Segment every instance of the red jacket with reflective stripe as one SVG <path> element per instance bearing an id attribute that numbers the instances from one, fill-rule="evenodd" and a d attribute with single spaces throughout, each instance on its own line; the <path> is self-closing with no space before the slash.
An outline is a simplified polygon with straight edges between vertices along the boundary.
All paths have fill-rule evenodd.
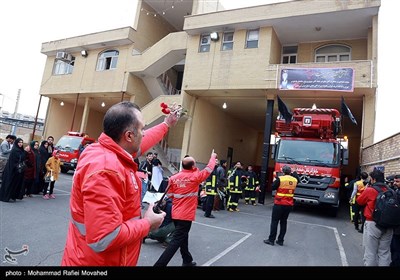
<path id="1" fill-rule="evenodd" d="M 132 157 L 109 137 L 103 133 L 99 138 L 97 143 L 90 145 L 81 156 L 73 178 L 70 205 L 72 219 L 70 223 L 62 262 L 63 266 L 136 266 L 139 255 L 142 239 L 149 233 L 150 225 L 148 221 L 140 218 L 141 214 L 140 200 L 141 196 L 141 180 L 136 176 L 137 166 Z M 146 135 L 143 139 L 141 150 L 145 151 L 162 139 L 168 129 L 166 125 L 162 123 L 146 131 Z"/>
<path id="2" fill-rule="evenodd" d="M 215 166 L 216 159 L 213 155 L 209 161 L 207 166 L 201 171 L 197 168 L 191 170 L 187 170 L 183 169 L 178 173 L 170 177 L 169 182 L 170 186 L 168 190 L 168 197 L 173 197 L 172 212 L 172 219 L 177 220 L 183 220 L 194 221 L 198 202 L 198 196 L 199 184 L 208 178 Z"/>

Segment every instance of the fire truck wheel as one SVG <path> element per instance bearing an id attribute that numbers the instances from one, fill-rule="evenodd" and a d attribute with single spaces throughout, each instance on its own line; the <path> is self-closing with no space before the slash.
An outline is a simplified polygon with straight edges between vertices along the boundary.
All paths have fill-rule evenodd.
<path id="1" fill-rule="evenodd" d="M 329 213 L 329 216 L 334 217 L 336 217 L 338 213 L 339 207 L 339 201 L 338 204 L 334 206 L 332 206 L 328 209 Z"/>

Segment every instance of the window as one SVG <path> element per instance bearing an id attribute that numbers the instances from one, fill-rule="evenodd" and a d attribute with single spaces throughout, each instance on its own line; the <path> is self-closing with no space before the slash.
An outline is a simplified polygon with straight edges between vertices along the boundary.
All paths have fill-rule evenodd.
<path id="1" fill-rule="evenodd" d="M 282 50 L 282 64 L 295 64 L 297 61 L 297 56 L 298 46 L 284 46 Z"/>
<path id="2" fill-rule="evenodd" d="M 223 35 L 222 49 L 223 51 L 228 50 L 232 50 L 233 48 L 233 38 L 234 32 L 225 32 Z"/>
<path id="3" fill-rule="evenodd" d="M 210 34 L 204 34 L 206 35 L 201 35 L 200 42 L 199 52 L 209 52 L 210 48 L 210 40 L 211 42 Z"/>
<path id="4" fill-rule="evenodd" d="M 64 60 L 56 59 L 54 65 L 53 71 L 53 75 L 63 75 L 72 74 L 74 66 L 75 58 L 76 57 L 71 56 L 71 60 Z"/>
<path id="5" fill-rule="evenodd" d="M 102 53 L 99 57 L 97 66 L 96 70 L 99 71 L 103 71 L 107 70 L 116 69 L 117 64 L 118 60 L 119 52 L 115 50 L 110 50 Z"/>
<path id="6" fill-rule="evenodd" d="M 246 44 L 246 48 L 258 48 L 259 32 L 258 28 L 257 30 L 249 30 L 247 31 Z"/>
<path id="7" fill-rule="evenodd" d="M 342 45 L 330 45 L 319 48 L 315 52 L 315 62 L 326 62 L 345 61 L 350 61 L 351 59 L 351 50 L 348 46 Z"/>
<path id="8" fill-rule="evenodd" d="M 277 162 L 286 163 L 291 163 L 295 162 L 298 164 L 305 164 L 309 166 L 318 165 L 316 166 L 323 164 L 327 166 L 338 166 L 340 157 L 339 158 L 340 146 L 336 143 L 325 142 L 309 141 L 287 140 L 280 139 L 277 154 Z M 299 149 L 299 145 L 301 145 L 301 149 Z"/>

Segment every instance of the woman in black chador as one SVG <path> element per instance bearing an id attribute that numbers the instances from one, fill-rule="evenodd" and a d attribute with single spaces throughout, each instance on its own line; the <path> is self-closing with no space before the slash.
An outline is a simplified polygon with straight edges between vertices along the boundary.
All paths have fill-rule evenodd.
<path id="1" fill-rule="evenodd" d="M 19 173 L 17 169 L 18 163 L 25 161 L 25 152 L 23 148 L 23 141 L 21 138 L 17 138 L 13 146 L 8 160 L 5 167 L 4 171 L 2 175 L 2 182 L 0 190 L 0 201 L 7 202 L 11 200 L 14 201 L 17 199 L 22 199 L 22 189 L 24 174 Z"/>

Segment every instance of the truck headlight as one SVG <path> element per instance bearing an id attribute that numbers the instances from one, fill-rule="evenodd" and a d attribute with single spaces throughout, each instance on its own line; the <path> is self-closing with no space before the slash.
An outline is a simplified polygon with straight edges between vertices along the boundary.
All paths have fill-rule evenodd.
<path id="1" fill-rule="evenodd" d="M 71 164 L 72 163 L 76 164 L 77 163 L 77 159 L 75 158 L 71 160 Z"/>

